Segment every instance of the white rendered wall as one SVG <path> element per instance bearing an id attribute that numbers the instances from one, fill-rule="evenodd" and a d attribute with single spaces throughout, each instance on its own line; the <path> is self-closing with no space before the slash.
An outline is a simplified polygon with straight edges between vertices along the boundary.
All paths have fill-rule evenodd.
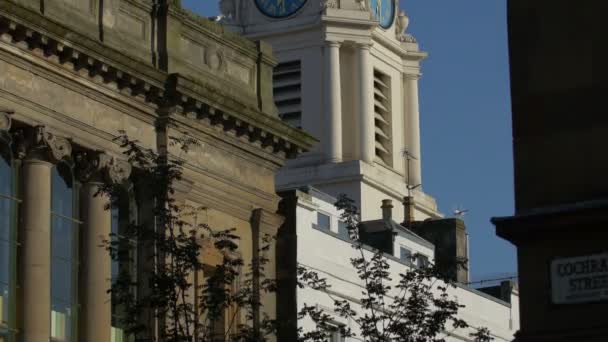
<path id="1" fill-rule="evenodd" d="M 333 302 L 332 298 L 349 300 L 358 313 L 364 312 L 358 307 L 357 300 L 361 298 L 362 284 L 349 262 L 350 258 L 359 256 L 358 251 L 354 250 L 350 243 L 339 238 L 333 234 L 312 227 L 316 222 L 317 210 L 334 215 L 332 225 L 337 225 L 338 211 L 327 201 L 313 197 L 311 201 L 301 200 L 297 208 L 298 260 L 299 264 L 317 272 L 320 276 L 326 279 L 331 286 L 329 294 L 307 288 L 299 289 L 297 294 L 299 306 L 316 304 L 325 309 L 331 314 L 333 307 Z M 485 327 L 489 329 L 497 342 L 504 341 L 511 341 L 515 332 L 519 329 L 518 318 L 519 301 L 516 293 L 512 294 L 511 305 L 469 288 L 458 287 L 449 291 L 465 308 L 461 309 L 459 317 L 466 320 L 472 327 Z M 398 240 L 395 245 L 404 244 L 410 248 L 414 253 L 431 254 L 432 250 L 413 241 Z M 394 258 L 388 258 L 393 279 L 398 279 L 398 274 L 406 271 L 408 266 Z M 447 341 L 470 341 L 467 334 L 471 331 L 454 331 Z M 335 322 L 349 326 L 355 332 L 359 332 L 354 322 L 342 319 L 334 314 Z M 313 328 L 312 322 L 306 320 L 298 322 L 305 330 Z M 368 257 L 372 254 L 366 251 Z"/>

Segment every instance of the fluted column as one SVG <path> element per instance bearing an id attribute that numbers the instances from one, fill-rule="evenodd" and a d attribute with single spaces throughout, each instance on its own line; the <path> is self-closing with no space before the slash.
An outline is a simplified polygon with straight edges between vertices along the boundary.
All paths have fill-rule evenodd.
<path id="1" fill-rule="evenodd" d="M 358 92 L 356 95 L 359 101 L 359 142 L 360 159 L 368 163 L 373 163 L 375 155 L 375 133 L 374 110 L 373 79 L 373 69 L 370 57 L 370 44 L 361 44 L 356 47 L 357 64 L 358 72 Z"/>
<path id="2" fill-rule="evenodd" d="M 419 94 L 418 85 L 419 75 L 406 74 L 405 79 L 407 118 L 407 123 L 408 123 L 406 132 L 407 140 L 407 150 L 411 157 L 409 163 L 409 186 L 414 186 L 422 184 L 421 161 L 420 134 L 419 109 Z M 408 162 L 406 159 L 406 168 Z"/>
<path id="3" fill-rule="evenodd" d="M 23 197 L 20 234 L 21 238 L 22 282 L 23 303 L 22 308 L 23 341 L 49 341 L 51 333 L 51 171 L 54 163 L 71 155 L 71 146 L 67 140 L 50 134 L 42 125 L 34 128 L 22 131 L 18 138 L 18 156 L 24 159 L 23 164 Z"/>
<path id="4" fill-rule="evenodd" d="M 340 43 L 331 41 L 326 43 L 326 49 L 325 53 L 326 63 L 325 73 L 326 77 L 325 106 L 325 112 L 328 117 L 328 123 L 325 140 L 327 159 L 332 162 L 338 162 L 342 161 L 342 117 L 341 94 L 340 59 Z"/>
<path id="5" fill-rule="evenodd" d="M 112 215 L 108 207 L 111 199 L 105 194 L 97 193 L 102 185 L 110 183 L 120 184 L 129 176 L 131 168 L 128 163 L 117 161 L 105 154 L 95 153 L 82 154 L 78 155 L 78 176 L 83 183 L 81 217 L 83 222 L 82 237 L 82 274 L 80 283 L 82 296 L 82 312 L 80 336 L 83 341 L 96 342 L 107 342 L 111 340 L 111 298 L 107 292 L 111 285 L 111 257 L 103 245 L 103 241 L 108 239 L 111 233 Z"/>

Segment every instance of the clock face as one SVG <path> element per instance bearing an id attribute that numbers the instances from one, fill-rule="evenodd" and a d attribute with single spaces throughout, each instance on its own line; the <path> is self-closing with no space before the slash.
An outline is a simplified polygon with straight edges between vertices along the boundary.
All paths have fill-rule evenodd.
<path id="1" fill-rule="evenodd" d="M 395 7 L 395 0 L 370 0 L 371 11 L 375 19 L 379 21 L 381 28 L 387 29 L 391 27 L 393 23 L 395 15 L 396 8 Z"/>
<path id="2" fill-rule="evenodd" d="M 287 17 L 293 14 L 299 10 L 305 4 L 307 0 L 254 0 L 256 5 L 261 12 L 266 15 L 270 17 L 277 18 L 282 18 Z"/>

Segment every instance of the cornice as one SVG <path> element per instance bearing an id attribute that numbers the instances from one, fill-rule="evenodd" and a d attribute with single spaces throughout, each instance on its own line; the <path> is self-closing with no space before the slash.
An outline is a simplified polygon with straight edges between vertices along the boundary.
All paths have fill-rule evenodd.
<path id="1" fill-rule="evenodd" d="M 142 100 L 147 103 L 156 102 L 164 93 L 164 85 L 168 76 L 145 62 L 133 59 L 106 46 L 99 42 L 83 36 L 26 9 L 0 2 L 0 36 L 3 41 L 35 55 L 40 58 L 56 62 L 64 68 L 73 70 L 86 77 L 100 79 L 104 84 L 115 83 L 119 90 L 126 92 L 133 96 L 143 95 Z"/>
<path id="2" fill-rule="evenodd" d="M 119 111 L 126 113 L 143 121 L 153 124 L 156 116 L 156 107 L 142 101 L 138 97 L 118 89 L 116 83 L 106 84 L 98 82 L 94 79 L 80 77 L 81 75 L 74 71 L 67 68 L 57 68 L 58 63 L 49 63 L 49 60 L 38 58 L 38 56 L 33 54 L 30 55 L 22 54 L 20 49 L 16 46 L 7 44 L 0 40 L 0 59 L 16 66 L 22 69 L 30 71 L 48 80 L 58 84 L 65 88 L 95 100 Z M 26 99 L 20 99 L 21 104 Z"/>
<path id="3" fill-rule="evenodd" d="M 405 60 L 418 61 L 422 61 L 428 57 L 428 53 L 421 51 L 410 51 L 404 48 L 399 41 L 393 41 L 385 36 L 381 33 L 374 30 L 372 33 L 373 40 L 378 42 L 391 51 L 395 53 Z"/>
<path id="4" fill-rule="evenodd" d="M 178 113 L 192 119 L 220 128 L 226 132 L 233 131 L 236 137 L 243 137 L 253 144 L 259 144 L 263 149 L 270 148 L 273 153 L 283 154 L 288 158 L 294 157 L 305 150 L 302 145 L 307 149 L 313 144 L 314 139 L 302 131 L 294 129 L 279 119 L 262 114 L 250 107 L 244 107 L 231 99 L 214 96 L 215 90 L 205 85 L 175 74 L 170 81 L 175 83 L 175 96 Z M 241 106 L 239 110 L 234 111 L 232 115 L 227 113 L 236 106 Z M 295 144 L 298 140 L 305 142 L 301 145 Z"/>
<path id="5" fill-rule="evenodd" d="M 174 6 L 170 6 L 169 13 L 188 27 L 212 37 L 222 45 L 227 45 L 245 54 L 255 57 L 256 51 L 256 47 L 254 42 L 230 31 L 226 30 L 222 26 L 215 23 L 210 20 L 184 8 Z"/>
<path id="6" fill-rule="evenodd" d="M 357 26 L 368 29 L 372 29 L 379 26 L 379 23 L 371 18 L 369 12 L 365 11 L 357 11 L 338 9 L 331 8 L 327 8 L 324 13 L 321 17 L 321 21 L 326 24 L 334 24 L 342 26 Z"/>
<path id="7" fill-rule="evenodd" d="M 316 18 L 312 18 L 314 19 L 300 25 L 295 25 L 282 28 L 279 33 L 282 35 L 292 35 L 300 33 L 315 32 L 317 31 L 320 32 L 321 24 Z M 257 30 L 253 30 L 250 28 L 249 30 L 245 30 L 243 34 L 248 38 L 254 40 L 267 40 L 270 38 L 278 36 L 276 30 L 273 30 L 274 27 L 271 23 L 266 25 L 262 25 L 254 26 Z"/>
<path id="8" fill-rule="evenodd" d="M 26 9 L 0 1 L 0 39 L 6 43 L 34 55 L 38 58 L 49 60 L 62 67 L 77 73 L 81 76 L 105 84 L 113 84 L 116 91 L 133 98 L 146 105 L 161 107 L 171 105 L 186 109 L 184 113 L 197 120 L 228 130 L 235 128 L 238 135 L 246 137 L 248 143 L 255 144 L 259 143 L 263 148 L 270 147 L 272 152 L 290 158 L 310 148 L 315 142 L 314 138 L 303 132 L 292 128 L 279 119 L 265 114 L 254 108 L 245 106 L 229 96 L 219 94 L 214 89 L 187 79 L 177 74 L 169 75 L 141 61 L 135 60 L 100 43 L 85 37 Z"/>

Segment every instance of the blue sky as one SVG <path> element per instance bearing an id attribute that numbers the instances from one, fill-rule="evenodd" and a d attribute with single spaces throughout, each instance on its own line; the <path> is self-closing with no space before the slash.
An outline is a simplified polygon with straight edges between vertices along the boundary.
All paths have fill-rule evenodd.
<path id="1" fill-rule="evenodd" d="M 505 0 L 401 0 L 401 8 L 407 12 L 411 20 L 409 31 L 419 40 L 422 49 L 430 55 L 423 65 L 423 75 L 420 86 L 423 175 L 423 189 L 436 198 L 442 211 L 449 216 L 456 206 L 470 210 L 465 219 L 470 234 L 472 279 L 476 280 L 499 277 L 506 273 L 516 272 L 515 249 L 507 242 L 496 237 L 494 227 L 489 221 L 492 216 L 512 215 L 513 211 L 513 185 L 510 102 Z M 205 16 L 216 15 L 218 11 L 217 0 L 183 0 L 183 5 Z"/>

